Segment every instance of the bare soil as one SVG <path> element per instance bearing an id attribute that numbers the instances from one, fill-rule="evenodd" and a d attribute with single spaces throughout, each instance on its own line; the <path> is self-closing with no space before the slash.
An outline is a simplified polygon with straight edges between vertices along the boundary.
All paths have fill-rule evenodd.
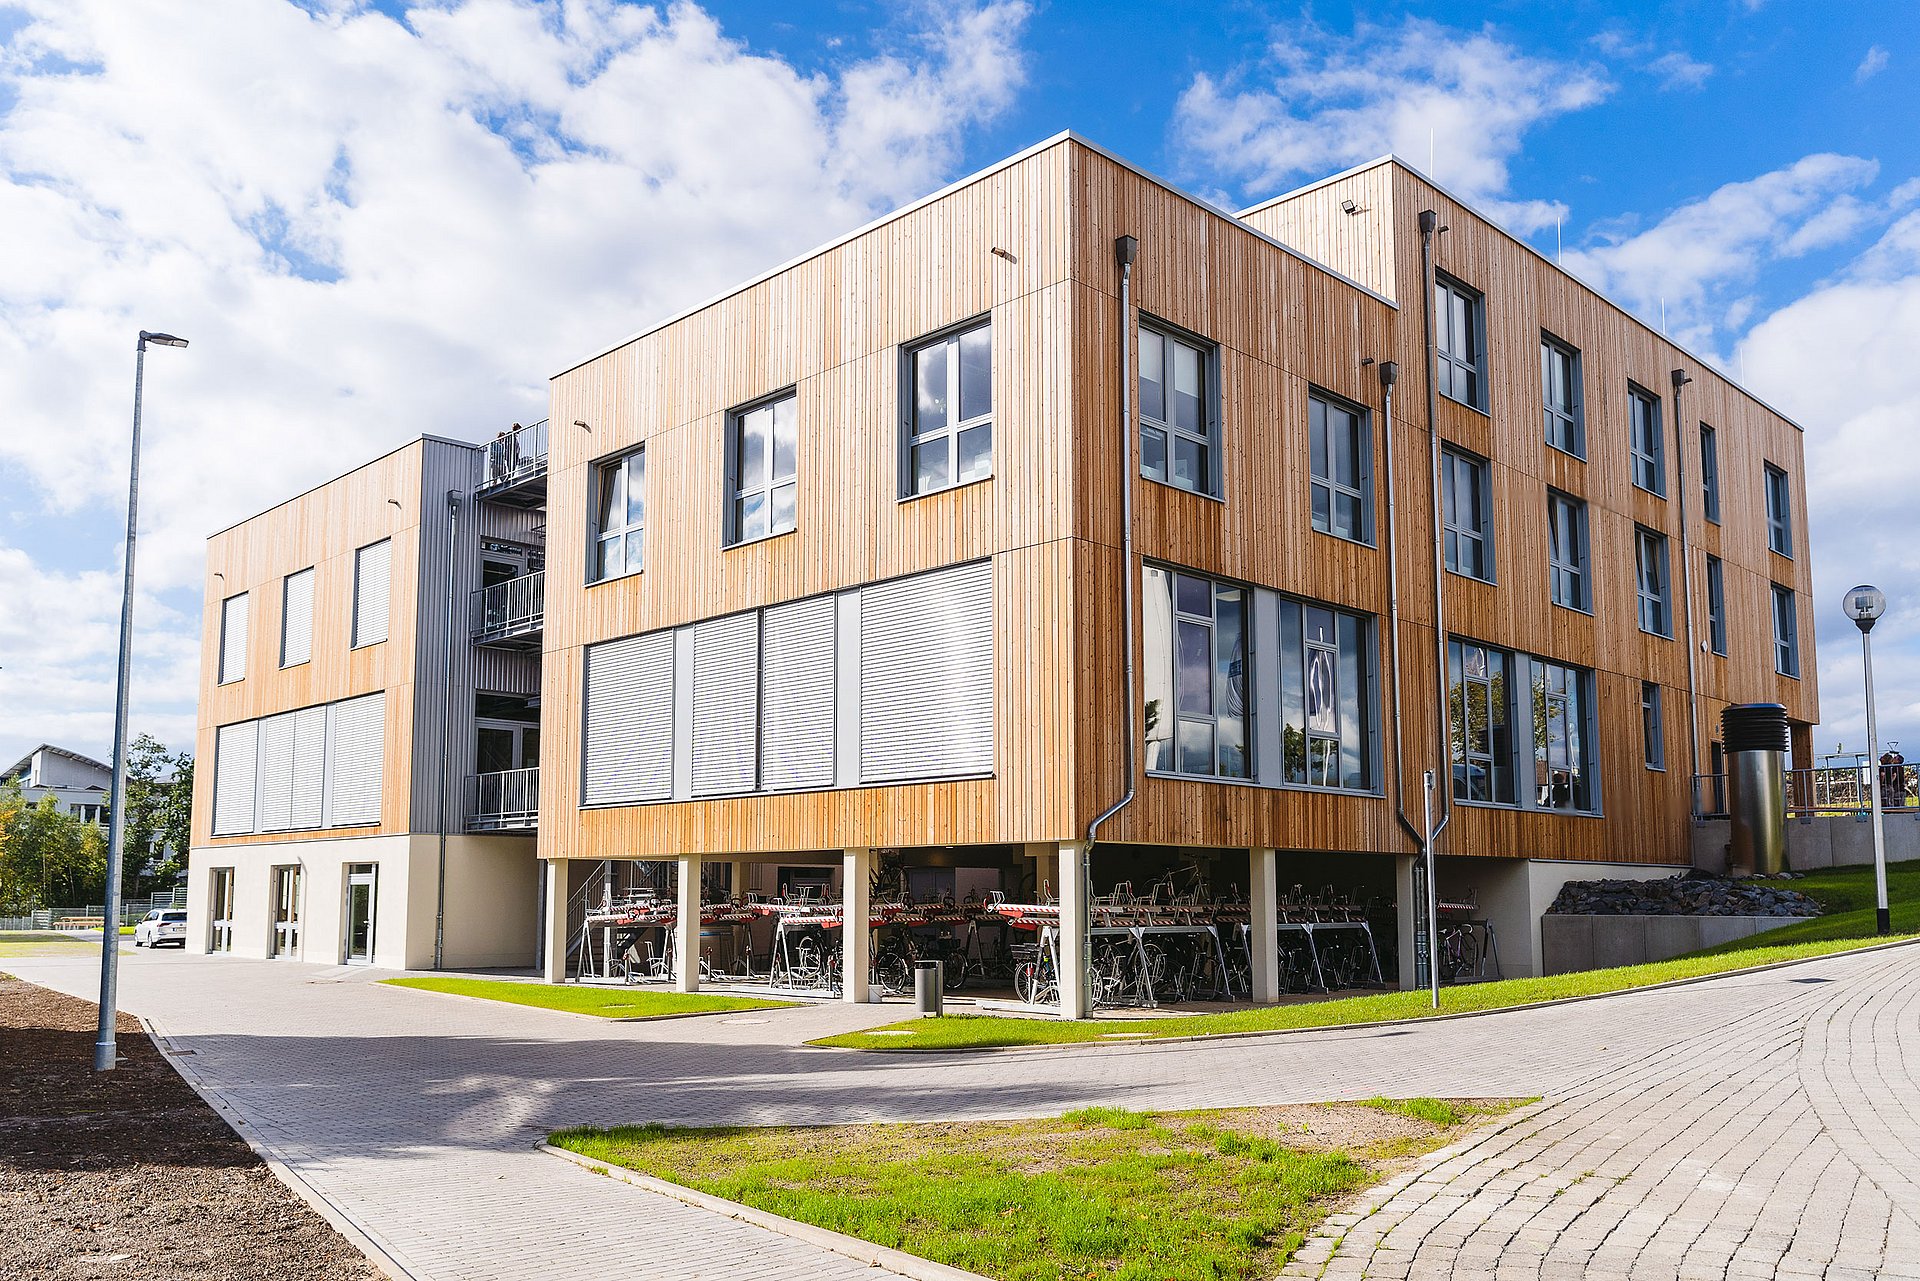
<path id="1" fill-rule="evenodd" d="M 0 1278 L 90 1281 L 135 1277 L 192 1281 L 289 1281 L 300 1277 L 358 1281 L 382 1276 L 355 1247 L 289 1189 L 165 1061 L 133 1017 L 121 1014 L 116 1035 L 122 1061 L 116 1071 L 98 1076 L 91 1071 L 97 1007 L 0 974 L 0 1207 Z"/>

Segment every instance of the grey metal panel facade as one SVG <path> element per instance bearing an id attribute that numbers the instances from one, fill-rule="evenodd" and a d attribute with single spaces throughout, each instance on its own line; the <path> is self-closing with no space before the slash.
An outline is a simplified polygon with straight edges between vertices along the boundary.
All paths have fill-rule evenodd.
<path id="1" fill-rule="evenodd" d="M 430 438 L 422 442 L 418 584 L 416 599 L 410 830 L 427 834 L 441 830 L 440 807 L 444 775 L 447 831 L 460 832 L 467 775 L 475 772 L 473 716 L 477 652 L 469 639 L 468 596 L 481 580 L 478 559 L 480 514 L 470 495 L 482 476 L 483 449 Z M 459 493 L 457 543 L 449 560 L 447 494 Z M 443 743 L 443 719 L 449 705 L 452 709 L 450 742 Z M 449 586 L 452 590 L 452 628 L 449 619 Z M 451 642 L 451 681 L 446 666 Z"/>
<path id="2" fill-rule="evenodd" d="M 479 692 L 526 697 L 534 697 L 540 693 L 541 677 L 541 659 L 539 653 L 473 646 L 471 657 L 473 687 Z"/>

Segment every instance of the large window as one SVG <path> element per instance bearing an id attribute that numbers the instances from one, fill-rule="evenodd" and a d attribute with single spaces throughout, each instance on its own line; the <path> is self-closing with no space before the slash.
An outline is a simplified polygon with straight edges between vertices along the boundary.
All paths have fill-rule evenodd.
<path id="1" fill-rule="evenodd" d="M 1776 669 L 1780 674 L 1797 678 L 1800 674 L 1797 622 L 1797 604 L 1792 588 L 1773 583 L 1771 587 L 1774 645 Z"/>
<path id="2" fill-rule="evenodd" d="M 1597 800 L 1592 729 L 1592 675 L 1581 669 L 1536 659 L 1532 661 L 1532 700 L 1534 727 L 1534 801 L 1536 808 L 1584 812 L 1594 811 Z"/>
<path id="3" fill-rule="evenodd" d="M 249 620 L 249 595 L 243 592 L 226 598 L 222 601 L 220 646 L 217 683 L 223 684 L 242 680 L 245 674 Z"/>
<path id="4" fill-rule="evenodd" d="M 275 831 L 379 825 L 380 821 L 384 752 L 384 692 L 218 727 L 215 746 L 212 830 L 216 836 Z"/>
<path id="5" fill-rule="evenodd" d="M 311 657 L 314 569 L 309 568 L 287 576 L 283 580 L 283 599 L 281 615 L 280 666 L 285 668 L 308 663 Z"/>
<path id="6" fill-rule="evenodd" d="M 1709 636 L 1711 650 L 1715 655 L 1726 656 L 1728 652 L 1727 622 L 1723 563 L 1718 556 L 1708 555 L 1706 559 L 1707 601 Z"/>
<path id="7" fill-rule="evenodd" d="M 595 514 L 590 581 L 598 582 L 641 571 L 644 567 L 646 454 L 643 448 L 594 466 Z"/>
<path id="8" fill-rule="evenodd" d="M 1785 471 L 1771 464 L 1765 464 L 1765 490 L 1769 550 L 1779 555 L 1791 557 L 1793 553 L 1789 481 Z"/>
<path id="9" fill-rule="evenodd" d="M 983 321 L 923 342 L 906 352 L 907 395 L 903 396 L 902 496 L 913 496 L 989 478 L 992 473 L 992 378 L 990 322 Z"/>
<path id="10" fill-rule="evenodd" d="M 388 637 L 390 613 L 391 545 L 387 539 L 356 550 L 354 565 L 354 598 L 352 624 L 352 647 L 357 648 L 385 641 Z"/>
<path id="11" fill-rule="evenodd" d="M 1557 491 L 1548 490 L 1549 534 L 1550 597 L 1553 604 L 1586 612 L 1591 606 L 1589 579 L 1589 543 L 1586 504 L 1581 500 Z"/>
<path id="12" fill-rule="evenodd" d="M 1139 336 L 1141 441 L 1141 475 L 1197 493 L 1218 495 L 1218 459 L 1215 399 L 1215 349 L 1143 323 Z"/>
<path id="13" fill-rule="evenodd" d="M 1371 434 L 1366 414 L 1316 391 L 1309 396 L 1309 421 L 1312 517 L 1314 529 L 1353 541 L 1370 544 L 1373 540 Z"/>
<path id="14" fill-rule="evenodd" d="M 1700 455 L 1703 497 L 1703 513 L 1706 520 L 1715 523 L 1720 523 L 1720 497 L 1719 468 L 1716 430 L 1712 427 L 1703 423 L 1700 428 Z"/>
<path id="15" fill-rule="evenodd" d="M 1629 387 L 1630 416 L 1630 444 L 1632 460 L 1632 478 L 1635 486 L 1659 496 L 1665 497 L 1664 443 L 1661 431 L 1659 401 L 1655 396 L 1637 387 Z"/>
<path id="16" fill-rule="evenodd" d="M 1509 652 L 1468 641 L 1449 641 L 1451 747 L 1454 797 L 1464 801 L 1510 805 L 1515 803 L 1514 776 L 1515 747 L 1512 726 L 1514 657 Z"/>
<path id="17" fill-rule="evenodd" d="M 1635 540 L 1639 626 L 1642 631 L 1664 637 L 1672 636 L 1672 619 L 1668 548 L 1665 535 L 1637 526 Z"/>
<path id="18" fill-rule="evenodd" d="M 1456 281 L 1441 276 L 1436 279 L 1435 322 L 1437 353 L 1436 381 L 1441 395 L 1478 409 L 1485 409 L 1486 350 L 1484 324 L 1484 301 L 1481 294 Z"/>
<path id="19" fill-rule="evenodd" d="M 1249 681 L 1249 592 L 1239 586 L 1149 565 L 1143 571 L 1143 616 L 1145 620 L 1147 769 L 1158 771 L 1233 778 L 1251 778 L 1253 763 L 1251 745 L 1252 706 Z"/>
<path id="20" fill-rule="evenodd" d="M 723 543 L 728 547 L 795 530 L 797 526 L 797 402 L 794 393 L 787 392 L 730 413 L 727 440 L 727 488 L 728 504 Z"/>
<path id="21" fill-rule="evenodd" d="M 1571 455 L 1585 458 L 1583 404 L 1580 377 L 1580 359 L 1577 350 L 1549 335 L 1543 334 L 1541 350 L 1545 437 L 1548 444 Z"/>
<path id="22" fill-rule="evenodd" d="M 1662 691 L 1658 682 L 1642 681 L 1642 709 L 1644 762 L 1649 770 L 1665 770 Z"/>
<path id="23" fill-rule="evenodd" d="M 1444 552 L 1446 568 L 1453 572 L 1485 581 L 1494 581 L 1494 564 L 1488 466 L 1485 461 L 1451 449 L 1442 452 L 1441 471 L 1443 492 Z"/>
<path id="24" fill-rule="evenodd" d="M 1372 787 L 1372 733 L 1368 619 L 1322 606 L 1283 598 L 1279 603 L 1279 683 L 1282 707 L 1281 740 L 1285 782 L 1316 787 L 1362 790 Z"/>

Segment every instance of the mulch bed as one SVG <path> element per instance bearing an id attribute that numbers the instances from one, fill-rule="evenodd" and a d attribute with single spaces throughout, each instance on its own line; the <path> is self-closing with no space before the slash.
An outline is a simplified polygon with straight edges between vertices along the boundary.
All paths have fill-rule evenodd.
<path id="1" fill-rule="evenodd" d="M 288 1281 L 292 1278 L 381 1278 L 362 1254 L 283 1183 L 164 1060 L 134 1018 L 122 1013 L 116 1035 L 123 1062 L 116 1071 L 97 1077 L 91 1070 L 97 1018 L 96 1006 L 0 974 L 0 1207 L 0 1276 L 75 1281 L 115 1278 L 174 1278 L 213 1281 Z"/>

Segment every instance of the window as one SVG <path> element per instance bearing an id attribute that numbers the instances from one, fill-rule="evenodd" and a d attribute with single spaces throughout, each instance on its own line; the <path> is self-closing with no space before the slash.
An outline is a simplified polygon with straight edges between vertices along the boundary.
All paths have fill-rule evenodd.
<path id="1" fill-rule="evenodd" d="M 1141 472 L 1146 477 L 1200 494 L 1218 495 L 1215 393 L 1215 349 L 1142 324 L 1140 335 L 1140 356 Z"/>
<path id="2" fill-rule="evenodd" d="M 218 836 L 276 831 L 371 826 L 380 824 L 385 736 L 384 692 L 218 727 L 215 740 L 212 832 Z"/>
<path id="3" fill-rule="evenodd" d="M 1281 745 L 1284 782 L 1316 787 L 1366 791 L 1373 783 L 1372 720 L 1373 699 L 1369 655 L 1370 624 L 1368 619 L 1314 604 L 1282 598 L 1279 604 L 1278 661 L 1282 707 Z"/>
<path id="4" fill-rule="evenodd" d="M 1710 649 L 1715 655 L 1726 656 L 1728 652 L 1726 607 L 1723 563 L 1718 556 L 1708 555 L 1706 559 L 1707 603 Z"/>
<path id="5" fill-rule="evenodd" d="M 1512 727 L 1513 656 L 1508 652 L 1467 641 L 1453 640 L 1449 642 L 1451 747 L 1454 797 L 1458 800 L 1509 805 L 1514 804 L 1514 746 Z"/>
<path id="6" fill-rule="evenodd" d="M 1785 471 L 1771 464 L 1765 464 L 1765 489 L 1769 550 L 1789 558 L 1793 555 L 1791 520 L 1791 504 L 1788 478 Z"/>
<path id="7" fill-rule="evenodd" d="M 391 545 L 388 539 L 356 550 L 354 566 L 354 595 L 351 646 L 357 648 L 385 641 L 388 637 L 390 606 Z"/>
<path id="8" fill-rule="evenodd" d="M 1550 543 L 1549 549 L 1551 603 L 1585 612 L 1591 608 L 1588 566 L 1588 526 L 1586 505 L 1582 500 L 1551 489 L 1548 494 Z"/>
<path id="9" fill-rule="evenodd" d="M 1541 347 L 1545 437 L 1548 444 L 1573 456 L 1585 458 L 1583 405 L 1581 391 L 1579 354 L 1575 349 L 1544 333 Z"/>
<path id="10" fill-rule="evenodd" d="M 1443 496 L 1445 566 L 1449 571 L 1485 581 L 1493 581 L 1494 573 L 1488 469 L 1485 461 L 1447 448 L 1442 454 L 1441 465 Z"/>
<path id="11" fill-rule="evenodd" d="M 1150 565 L 1143 569 L 1147 703 L 1145 732 L 1148 770 L 1243 779 L 1252 777 L 1251 704 L 1248 667 L 1249 593 L 1239 586 Z"/>
<path id="12" fill-rule="evenodd" d="M 992 473 L 992 380 L 990 323 L 983 322 L 926 341 L 905 353 L 908 394 L 903 397 L 902 497 L 909 497 L 989 478 Z"/>
<path id="13" fill-rule="evenodd" d="M 309 662 L 311 657 L 314 570 L 309 568 L 283 578 L 283 601 L 279 664 L 283 669 Z"/>
<path id="14" fill-rule="evenodd" d="M 247 592 L 223 599 L 221 615 L 221 644 L 219 658 L 218 683 L 223 684 L 242 680 L 245 674 L 249 613 Z"/>
<path id="15" fill-rule="evenodd" d="M 1484 306 L 1482 296 L 1464 285 L 1443 276 L 1436 279 L 1435 318 L 1436 343 L 1438 351 L 1435 375 L 1439 394 L 1477 409 L 1485 409 L 1484 387 L 1485 377 Z"/>
<path id="16" fill-rule="evenodd" d="M 1579 669 L 1536 659 L 1532 661 L 1532 698 L 1534 726 L 1535 807 L 1543 809 L 1590 812 L 1596 809 L 1591 721 L 1591 674 Z"/>
<path id="17" fill-rule="evenodd" d="M 1773 631 L 1776 669 L 1780 674 L 1796 678 L 1800 675 L 1797 625 L 1797 604 L 1793 589 L 1774 583 L 1771 588 L 1772 596 Z"/>
<path id="18" fill-rule="evenodd" d="M 594 469 L 594 521 L 589 582 L 600 582 L 644 569 L 646 456 L 643 449 L 597 464 Z"/>
<path id="19" fill-rule="evenodd" d="M 1639 625 L 1641 630 L 1650 634 L 1671 638 L 1672 630 L 1668 550 L 1665 535 L 1637 526 L 1635 540 Z"/>
<path id="20" fill-rule="evenodd" d="M 1370 428 L 1364 413 L 1315 391 L 1309 398 L 1309 421 L 1312 519 L 1315 530 L 1359 543 L 1373 543 L 1372 499 L 1372 454 Z"/>
<path id="21" fill-rule="evenodd" d="M 730 413 L 727 441 L 727 485 L 728 505 L 723 544 L 730 547 L 797 529 L 797 446 L 796 395 L 788 392 Z"/>
<path id="22" fill-rule="evenodd" d="M 1656 397 L 1636 387 L 1630 387 L 1630 437 L 1633 482 L 1635 486 L 1659 496 L 1665 497 L 1665 473 L 1659 402 Z"/>
<path id="23" fill-rule="evenodd" d="M 1714 428 L 1703 423 L 1700 428 L 1700 454 L 1703 494 L 1703 511 L 1705 519 L 1716 524 L 1720 523 L 1720 499 L 1717 446 L 1717 435 Z"/>
<path id="24" fill-rule="evenodd" d="M 1655 682 L 1643 681 L 1641 704 L 1643 728 L 1644 762 L 1648 769 L 1665 771 L 1664 740 L 1661 687 Z"/>

